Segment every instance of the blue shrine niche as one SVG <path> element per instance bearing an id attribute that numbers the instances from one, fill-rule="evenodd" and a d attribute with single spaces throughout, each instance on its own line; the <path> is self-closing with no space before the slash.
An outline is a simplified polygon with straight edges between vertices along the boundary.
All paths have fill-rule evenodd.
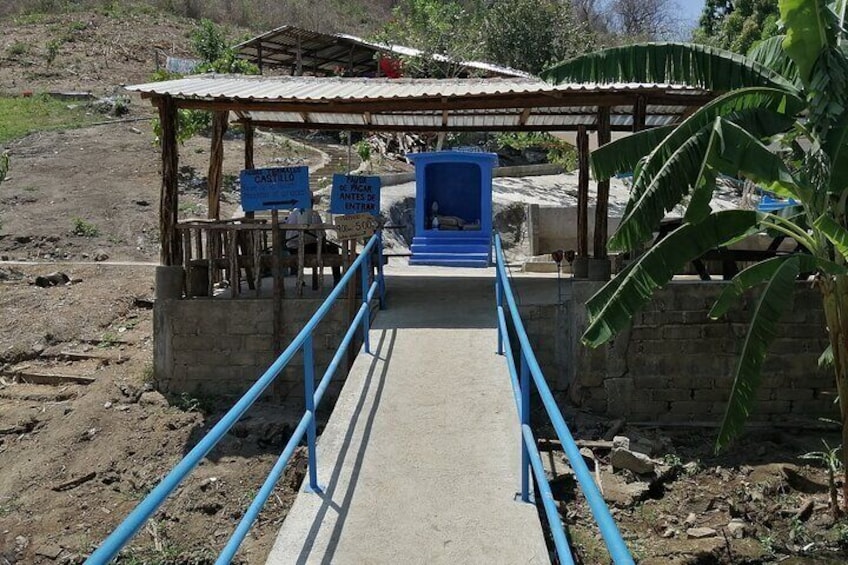
<path id="1" fill-rule="evenodd" d="M 416 200 L 415 235 L 412 243 L 410 264 L 447 266 L 488 267 L 491 262 L 492 212 L 492 172 L 497 163 L 497 155 L 492 153 L 444 151 L 408 155 L 416 168 Z"/>

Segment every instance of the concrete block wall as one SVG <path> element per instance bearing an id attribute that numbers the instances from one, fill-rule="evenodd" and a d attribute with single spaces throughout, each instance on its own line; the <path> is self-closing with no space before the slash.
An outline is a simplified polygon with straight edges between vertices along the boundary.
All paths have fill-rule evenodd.
<path id="1" fill-rule="evenodd" d="M 531 255 L 541 255 L 550 253 L 558 249 L 577 250 L 577 207 L 545 206 L 530 204 L 528 208 L 528 235 Z M 590 242 L 594 230 L 595 208 L 589 206 L 588 215 Z M 608 234 L 613 234 L 620 222 L 620 218 L 611 216 L 608 220 Z"/>
<path id="2" fill-rule="evenodd" d="M 705 282 L 673 282 L 657 293 L 654 300 L 634 318 L 632 327 L 599 349 L 589 349 L 578 342 L 588 322 L 584 303 L 600 287 L 600 283 L 576 282 L 572 285 L 574 336 L 561 346 L 573 348 L 573 366 L 567 372 L 570 396 L 576 403 L 594 411 L 635 421 L 678 422 L 685 421 L 711 422 L 721 420 L 726 408 L 738 358 L 747 330 L 747 323 L 756 304 L 757 294 L 749 294 L 722 320 L 712 321 L 706 315 L 727 282 Z M 818 369 L 816 360 L 828 344 L 819 293 L 806 284 L 798 283 L 794 310 L 785 313 L 778 327 L 778 337 L 771 347 L 763 368 L 763 378 L 756 396 L 757 400 L 751 419 L 757 421 L 807 420 L 836 415 L 833 371 Z"/>
<path id="3" fill-rule="evenodd" d="M 240 396 L 259 378 L 275 359 L 273 348 L 273 310 L 272 299 L 226 299 L 156 300 L 154 307 L 154 371 L 159 389 L 167 393 L 186 393 L 197 396 Z M 316 368 L 316 382 L 322 376 L 347 328 L 345 303 L 339 301 L 314 332 L 314 353 Z M 320 305 L 321 300 L 299 299 L 285 301 L 284 309 L 285 327 L 283 345 L 287 346 Z M 269 398 L 287 398 L 291 393 L 296 398 L 303 396 L 303 360 L 299 352 L 265 395 Z M 332 395 L 338 392 L 345 374 L 341 369 L 328 393 Z"/>

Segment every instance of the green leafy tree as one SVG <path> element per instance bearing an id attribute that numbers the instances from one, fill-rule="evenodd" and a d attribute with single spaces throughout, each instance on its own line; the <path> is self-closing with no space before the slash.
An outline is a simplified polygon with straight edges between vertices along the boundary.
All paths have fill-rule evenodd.
<path id="1" fill-rule="evenodd" d="M 754 402 L 767 350 L 775 337 L 776 324 L 784 310 L 793 308 L 793 293 L 799 273 L 812 272 L 823 302 L 842 420 L 843 447 L 848 445 L 848 191 L 848 55 L 843 24 L 848 0 L 780 0 L 779 7 L 786 34 L 763 41 L 746 56 L 711 47 L 691 44 L 644 44 L 605 50 L 553 67 L 546 76 L 553 81 L 634 81 L 687 84 L 722 94 L 677 125 L 641 132 L 598 149 L 591 155 L 595 178 L 607 178 L 620 171 L 634 171 L 633 189 L 621 223 L 610 241 L 611 249 L 634 250 L 649 241 L 663 216 L 680 202 L 687 205 L 683 225 L 641 256 L 587 302 L 589 322 L 582 341 L 595 348 L 629 325 L 632 315 L 649 301 L 654 290 L 666 284 L 683 265 L 709 250 L 763 230 L 790 236 L 810 252 L 778 256 L 741 271 L 721 294 L 709 316 L 721 317 L 746 290 L 762 287 L 740 355 L 728 406 L 715 444 L 718 450 L 739 434 Z M 709 205 L 719 174 L 741 176 L 802 204 L 782 215 L 740 210 L 712 212 Z M 848 476 L 843 483 L 843 506 L 848 504 Z"/>
<path id="2" fill-rule="evenodd" d="M 746 53 L 756 43 L 779 34 L 778 23 L 779 19 L 778 0 L 707 0 L 699 25 L 694 34 L 694 40 L 699 43 L 709 44 L 739 53 Z"/>
<path id="3" fill-rule="evenodd" d="M 588 26 L 578 23 L 573 14 L 571 5 L 557 0 L 495 0 L 489 7 L 485 17 L 486 43 L 486 52 L 489 60 L 518 69 L 537 74 L 552 63 L 564 60 L 594 48 L 592 35 L 588 33 Z"/>
<path id="4" fill-rule="evenodd" d="M 420 55 L 403 56 L 404 75 L 412 77 L 452 78 L 465 73 L 467 69 L 459 63 L 463 60 L 480 60 L 485 54 L 485 42 L 483 34 L 483 4 L 481 0 L 469 0 L 464 2 L 452 0 L 401 0 L 393 11 L 393 18 L 374 38 L 386 44 L 413 47 L 421 51 Z"/>

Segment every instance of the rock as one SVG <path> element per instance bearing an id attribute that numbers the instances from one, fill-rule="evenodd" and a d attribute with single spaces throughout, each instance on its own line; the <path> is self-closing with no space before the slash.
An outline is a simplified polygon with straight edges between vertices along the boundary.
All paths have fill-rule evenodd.
<path id="1" fill-rule="evenodd" d="M 112 402 L 108 402 L 104 403 L 104 408 L 106 409 L 110 409 L 112 406 Z"/>
<path id="2" fill-rule="evenodd" d="M 663 532 L 661 535 L 662 538 L 667 539 L 674 537 L 677 533 L 675 529 L 670 527 L 667 527 Z"/>
<path id="3" fill-rule="evenodd" d="M 812 516 L 814 508 L 814 499 L 809 499 L 798 509 L 794 516 L 795 519 L 800 521 L 805 522 Z"/>
<path id="4" fill-rule="evenodd" d="M 623 507 L 629 507 L 642 500 L 647 496 L 650 486 L 648 483 L 640 482 L 627 483 L 613 475 L 604 474 L 602 478 L 603 488 L 604 486 L 603 495 L 605 500 L 613 504 Z"/>
<path id="5" fill-rule="evenodd" d="M 655 464 L 648 456 L 622 448 L 614 448 L 611 453 L 610 460 L 610 464 L 616 469 L 626 469 L 638 474 L 646 474 L 653 473 L 655 468 Z"/>
<path id="6" fill-rule="evenodd" d="M 610 426 L 606 433 L 604 434 L 603 439 L 607 441 L 613 440 L 623 429 L 626 423 L 625 419 L 616 419 L 610 423 Z"/>
<path id="7" fill-rule="evenodd" d="M 740 519 L 732 519 L 726 528 L 728 533 L 732 538 L 737 539 L 741 539 L 745 537 L 746 533 L 747 524 L 744 520 Z"/>
<path id="8" fill-rule="evenodd" d="M 27 537 L 18 535 L 15 539 L 15 550 L 19 553 L 24 551 L 29 545 L 29 540 Z"/>
<path id="9" fill-rule="evenodd" d="M 101 250 L 96 250 L 93 256 L 93 260 L 96 262 L 101 262 L 105 261 L 109 259 L 109 255 L 103 251 Z"/>
<path id="10" fill-rule="evenodd" d="M 686 533 L 688 538 L 693 539 L 701 539 L 713 537 L 717 536 L 717 531 L 715 529 L 707 527 L 700 527 L 696 528 L 691 528 L 687 529 Z"/>
<path id="11" fill-rule="evenodd" d="M 161 393 L 154 391 L 148 391 L 142 393 L 140 397 L 139 401 L 141 405 L 161 406 L 166 407 L 170 405 L 167 400 Z"/>
<path id="12" fill-rule="evenodd" d="M 690 513 L 683 522 L 685 526 L 690 527 L 694 526 L 697 522 L 697 518 L 696 514 L 692 513 Z"/>
<path id="13" fill-rule="evenodd" d="M 624 436 L 614 436 L 612 440 L 613 444 L 613 449 L 618 448 L 629 450 L 630 448 L 630 441 L 628 437 Z"/>
<path id="14" fill-rule="evenodd" d="M 34 282 L 35 285 L 43 288 L 60 285 L 63 285 L 70 282 L 70 278 L 65 273 L 59 272 L 55 272 L 42 276 L 37 276 Z"/>
<path id="15" fill-rule="evenodd" d="M 55 545 L 47 545 L 39 547 L 36 551 L 36 555 L 46 557 L 55 560 L 61 554 L 62 550 L 61 546 Z"/>

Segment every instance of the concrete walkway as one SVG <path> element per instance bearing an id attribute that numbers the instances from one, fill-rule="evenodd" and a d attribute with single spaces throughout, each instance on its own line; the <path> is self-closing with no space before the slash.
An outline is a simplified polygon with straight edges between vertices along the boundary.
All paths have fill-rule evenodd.
<path id="1" fill-rule="evenodd" d="M 273 564 L 315 563 L 378 564 L 549 563 L 549 558 L 535 506 L 516 501 L 520 468 L 520 432 L 505 360 L 496 355 L 496 317 L 493 295 L 493 270 L 475 270 L 463 277 L 423 276 L 434 271 L 422 267 L 419 276 L 392 277 L 388 282 L 390 308 L 379 313 L 371 332 L 372 356 L 360 352 L 318 446 L 318 474 L 323 493 L 300 492 L 267 561 Z"/>

